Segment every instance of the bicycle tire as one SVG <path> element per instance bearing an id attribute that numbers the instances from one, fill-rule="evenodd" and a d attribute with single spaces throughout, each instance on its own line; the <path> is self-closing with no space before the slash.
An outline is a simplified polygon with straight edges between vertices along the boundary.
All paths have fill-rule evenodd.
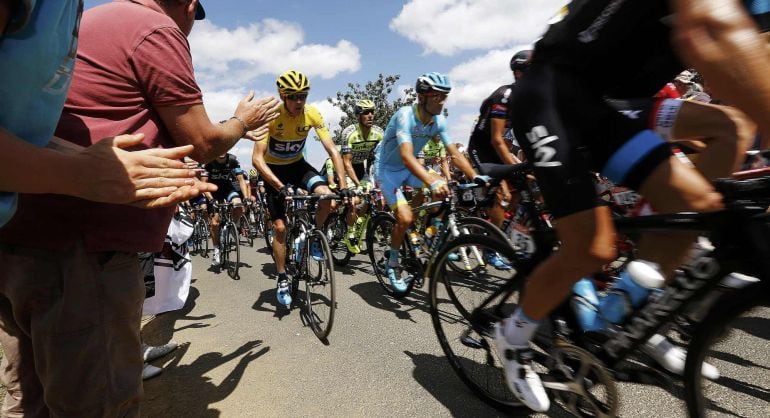
<path id="1" fill-rule="evenodd" d="M 272 246 L 274 230 L 271 224 L 268 229 L 268 225 L 270 222 L 269 216 L 267 211 L 263 211 L 263 217 L 262 221 L 264 225 L 264 231 L 265 231 L 264 235 L 266 246 L 272 258 L 274 259 L 274 256 Z"/>
<path id="2" fill-rule="evenodd" d="M 227 263 L 226 267 L 228 275 L 235 280 L 239 280 L 240 254 L 239 236 L 237 232 L 235 224 L 229 222 L 226 227 L 227 232 L 226 233 L 227 239 L 226 243 Z M 234 258 L 230 256 L 231 251 L 234 255 Z"/>
<path id="3" fill-rule="evenodd" d="M 472 276 L 455 273 L 445 267 L 449 254 L 464 246 L 474 246 L 485 249 L 494 249 L 507 257 L 513 257 L 513 251 L 507 246 L 502 247 L 496 238 L 480 234 L 468 234 L 456 238 L 444 246 L 434 260 L 429 287 L 430 311 L 433 326 L 440 344 L 451 367 L 465 385 L 483 401 L 493 407 L 506 413 L 521 413 L 528 411 L 506 387 L 501 363 L 494 348 L 494 324 L 514 310 L 515 304 L 508 302 L 504 305 L 505 312 L 498 312 L 499 306 L 510 300 L 499 296 L 489 308 L 478 312 L 465 300 L 473 299 L 479 303 L 489 297 L 509 280 L 518 280 L 522 289 L 525 279 L 516 276 L 514 271 L 485 270 L 480 274 Z"/>
<path id="4" fill-rule="evenodd" d="M 394 298 L 399 299 L 408 295 L 411 291 L 414 285 L 415 280 L 411 280 L 408 284 L 407 289 L 403 292 L 397 292 L 392 287 L 385 271 L 384 264 L 388 261 L 384 251 L 390 249 L 391 233 L 396 222 L 395 217 L 389 213 L 382 213 L 372 218 L 367 233 L 367 250 L 375 277 L 388 295 Z M 402 261 L 407 259 L 404 245 L 402 245 L 401 252 Z"/>
<path id="5" fill-rule="evenodd" d="M 324 229 L 331 252 L 333 261 L 335 266 L 344 266 L 348 264 L 352 254 L 348 250 L 344 242 L 346 231 L 347 233 L 347 225 L 344 218 L 338 213 L 331 213 L 324 224 Z"/>
<path id="6" fill-rule="evenodd" d="M 309 324 L 314 333 L 320 340 L 325 341 L 330 334 L 334 321 L 336 306 L 336 295 L 334 271 L 331 252 L 325 234 L 319 230 L 313 230 L 307 238 L 303 251 L 303 262 L 306 263 L 305 270 L 305 314 Z M 309 253 L 309 249 L 314 242 L 318 242 L 321 246 L 324 257 L 319 261 L 312 258 Z M 317 266 L 318 270 L 317 274 L 309 267 Z"/>
<path id="7" fill-rule="evenodd" d="M 248 219 L 245 215 L 241 215 L 238 222 L 239 240 L 239 244 L 244 243 L 242 244 L 247 244 L 251 247 L 253 247 L 254 239 L 251 235 L 250 228 L 250 223 Z M 241 242 L 240 238 L 244 238 L 245 239 Z"/>
<path id="8" fill-rule="evenodd" d="M 502 246 L 512 246 L 503 232 L 493 224 L 483 219 L 475 217 L 458 218 L 456 222 L 458 230 L 463 234 L 480 234 L 491 237 L 498 240 Z M 468 259 L 467 261 L 468 254 L 463 254 L 461 259 L 447 264 L 456 272 L 465 274 L 470 273 Z M 447 242 L 457 238 L 449 234 Z M 485 263 L 480 263 L 478 268 L 485 268 Z M 481 256 L 485 258 L 489 257 L 488 253 L 481 254 Z M 512 264 L 516 261 L 510 258 L 508 263 Z M 473 253 L 476 251 L 470 251 Z"/>
<path id="9" fill-rule="evenodd" d="M 755 312 L 758 307 L 770 308 L 770 285 L 761 281 L 719 299 L 694 332 L 688 351 L 684 372 L 685 398 L 688 414 L 692 417 L 703 417 L 711 415 L 727 415 L 726 411 L 737 416 L 766 416 L 770 409 L 770 366 L 766 354 L 767 340 L 766 335 L 754 335 L 762 340 L 759 347 L 754 344 L 746 344 L 746 340 L 752 336 L 746 329 L 731 329 L 731 324 L 748 313 Z M 701 373 L 702 363 L 707 359 L 721 371 L 720 379 L 714 382 L 707 382 Z M 738 402 L 721 396 L 724 406 L 704 395 L 704 391 L 716 396 L 738 393 Z M 725 372 L 732 374 L 738 370 L 753 373 L 750 381 L 743 381 L 732 376 L 724 376 Z M 766 329 L 770 319 L 770 309 L 759 311 L 764 313 L 752 318 L 764 319 Z M 737 406 L 753 409 L 754 413 L 736 411 Z M 727 351 L 728 348 L 739 350 L 746 355 L 737 355 Z M 757 378 L 756 373 L 764 375 L 765 379 Z M 733 339 L 741 339 L 739 344 Z M 760 397 L 752 396 L 752 392 Z"/>

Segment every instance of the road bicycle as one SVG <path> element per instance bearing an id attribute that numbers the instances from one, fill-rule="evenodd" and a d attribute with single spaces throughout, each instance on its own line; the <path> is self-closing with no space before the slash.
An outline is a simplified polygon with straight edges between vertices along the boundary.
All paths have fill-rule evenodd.
<path id="1" fill-rule="evenodd" d="M 317 228 L 310 213 L 314 213 L 318 202 L 324 200 L 340 200 L 339 195 L 309 195 L 286 197 L 286 271 L 291 281 L 292 299 L 297 301 L 299 282 L 305 281 L 303 318 L 320 340 L 326 341 L 331 331 L 334 321 L 336 306 L 335 278 L 330 248 L 323 230 Z M 319 246 L 322 255 L 319 260 L 312 256 L 310 250 L 313 245 Z"/>
<path id="2" fill-rule="evenodd" d="M 219 238 L 220 262 L 221 268 L 227 271 L 228 276 L 235 280 L 239 280 L 240 254 L 239 236 L 237 228 L 232 218 L 232 208 L 239 207 L 243 204 L 235 204 L 228 202 L 213 202 L 214 205 L 219 214 Z"/>
<path id="3" fill-rule="evenodd" d="M 204 258 L 208 257 L 209 246 L 208 241 L 210 237 L 210 228 L 208 211 L 203 209 L 200 205 L 194 205 L 191 210 L 195 219 L 193 227 L 193 234 L 189 240 L 191 249 L 190 254 L 199 254 Z"/>
<path id="4" fill-rule="evenodd" d="M 396 271 L 407 283 L 407 290 L 400 292 L 394 289 L 386 273 L 386 265 L 390 249 L 391 237 L 396 221 L 395 217 L 389 213 L 380 213 L 371 220 L 366 239 L 368 253 L 376 278 L 388 295 L 397 298 L 402 298 L 408 295 L 415 286 L 422 287 L 424 281 L 426 268 L 436 254 L 446 242 L 463 234 L 474 233 L 487 235 L 501 241 L 500 246 L 508 245 L 505 235 L 494 225 L 483 219 L 469 216 L 459 217 L 457 209 L 457 196 L 464 191 L 479 187 L 475 184 L 458 184 L 452 181 L 449 185 L 452 192 L 446 199 L 427 203 L 411 209 L 416 215 L 414 224 L 407 230 L 400 251 L 400 267 Z M 483 253 L 472 247 L 459 249 L 455 254 L 451 267 L 458 272 L 470 274 L 474 264 L 470 260 L 475 259 L 477 268 L 483 268 L 494 251 Z"/>
<path id="5" fill-rule="evenodd" d="M 694 331 L 684 373 L 687 407 L 691 416 L 702 416 L 709 411 L 718 413 L 732 410 L 712 399 L 714 393 L 730 393 L 730 385 L 721 378 L 715 383 L 721 390 L 706 392 L 710 386 L 701 375 L 702 362 L 714 352 L 709 347 L 720 339 L 735 319 L 770 303 L 770 261 L 770 216 L 766 212 L 770 199 L 770 176 L 751 180 L 718 180 L 715 185 L 723 194 L 726 208 L 721 211 L 710 213 L 683 213 L 615 219 L 617 231 L 633 237 L 648 231 L 696 231 L 707 234 L 715 249 L 678 271 L 676 279 L 632 315 L 624 326 L 612 328 L 600 338 L 580 333 L 569 299 L 551 314 L 533 342 L 537 353 L 535 367 L 553 398 L 569 412 L 578 416 L 616 416 L 619 402 L 615 379 L 621 364 L 654 334 L 661 332 L 681 313 L 698 305 L 709 295 L 722 294 Z M 516 261 L 514 271 L 503 272 L 486 269 L 472 276 L 455 274 L 447 265 L 449 254 L 463 247 L 498 248 L 498 243 L 488 237 L 472 235 L 458 237 L 443 248 L 429 272 L 432 322 L 442 348 L 451 366 L 466 385 L 483 400 L 500 410 L 520 412 L 521 404 L 505 386 L 500 361 L 494 349 L 494 324 L 512 313 L 521 297 L 528 275 L 559 246 L 553 230 L 537 225 L 531 231 L 538 247 L 532 257 L 520 259 L 507 247 L 498 249 L 503 255 Z M 767 411 L 770 378 L 763 382 L 750 382 L 755 396 L 749 401 L 741 397 L 741 405 L 752 411 Z M 720 284 L 725 277 L 735 272 L 755 279 L 741 289 L 726 289 Z M 754 338 L 751 349 L 766 353 L 767 333 Z"/>

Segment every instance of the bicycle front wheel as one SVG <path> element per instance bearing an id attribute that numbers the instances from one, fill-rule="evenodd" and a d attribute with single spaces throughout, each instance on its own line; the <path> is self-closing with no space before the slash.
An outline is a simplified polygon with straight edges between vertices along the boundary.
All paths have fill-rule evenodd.
<path id="1" fill-rule="evenodd" d="M 770 285 L 759 282 L 734 293 L 720 298 L 695 331 L 688 352 L 685 369 L 685 398 L 689 415 L 695 417 L 731 415 L 745 417 L 770 417 L 770 358 L 767 350 L 770 337 Z M 715 381 L 709 381 L 702 376 L 701 369 L 704 361 L 716 366 L 721 376 Z"/>
<path id="2" fill-rule="evenodd" d="M 346 237 L 347 229 L 347 225 L 343 216 L 337 212 L 330 214 L 325 223 L 324 228 L 331 252 L 333 260 L 335 266 L 343 266 L 347 265 L 352 255 L 348 250 L 344 241 Z"/>
<path id="3" fill-rule="evenodd" d="M 334 272 L 331 252 L 326 237 L 322 231 L 314 230 L 308 236 L 304 249 L 303 259 L 306 264 L 305 275 L 305 314 L 309 324 L 317 337 L 323 341 L 327 339 L 332 329 L 336 307 L 336 296 Z M 320 260 L 315 259 L 311 254 L 310 249 L 314 246 L 320 246 L 322 256 Z"/>
<path id="4" fill-rule="evenodd" d="M 445 245 L 434 260 L 429 289 L 431 318 L 437 337 L 450 365 L 458 376 L 474 393 L 491 406 L 508 413 L 525 411 L 518 400 L 506 386 L 501 361 L 494 347 L 494 324 L 512 313 L 518 302 L 518 298 L 524 283 L 524 278 L 517 276 L 514 270 L 500 270 L 491 265 L 481 269 L 473 267 L 469 272 L 456 272 L 451 265 L 450 255 L 473 248 L 483 251 L 496 251 L 507 257 L 513 256 L 510 246 L 501 246 L 499 240 L 486 235 L 470 234 L 459 236 Z M 511 281 L 511 291 L 504 291 L 503 286 Z M 479 262 L 474 257 L 471 262 Z"/>
<path id="5" fill-rule="evenodd" d="M 235 280 L 239 280 L 240 253 L 239 248 L 239 237 L 235 226 L 233 223 L 229 223 L 226 228 L 225 236 L 226 240 L 224 245 L 227 256 L 227 263 L 226 267 L 228 275 Z"/>
<path id="6" fill-rule="evenodd" d="M 245 245 L 247 244 L 251 247 L 253 247 L 254 239 L 251 233 L 250 223 L 246 215 L 242 215 L 239 219 L 238 226 L 238 230 L 240 233 L 240 243 Z"/>

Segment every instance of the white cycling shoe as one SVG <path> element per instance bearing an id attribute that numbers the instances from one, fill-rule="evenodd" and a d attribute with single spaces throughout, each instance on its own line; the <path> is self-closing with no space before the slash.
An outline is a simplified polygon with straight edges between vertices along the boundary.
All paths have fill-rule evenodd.
<path id="1" fill-rule="evenodd" d="M 684 372 L 686 358 L 687 354 L 685 350 L 672 344 L 667 338 L 659 334 L 657 334 L 652 337 L 641 347 L 641 351 L 653 359 L 664 368 L 670 372 L 677 375 L 682 376 Z M 717 380 L 720 376 L 718 369 L 714 366 L 708 363 L 704 362 L 701 370 L 702 376 L 710 380 Z"/>
<path id="2" fill-rule="evenodd" d="M 544 412 L 550 409 L 550 401 L 540 378 L 531 366 L 532 356 L 532 350 L 528 347 L 518 347 L 510 345 L 503 334 L 503 326 L 500 322 L 495 325 L 495 344 L 498 355 L 503 365 L 506 383 L 508 387 L 517 398 L 526 406 L 535 412 Z"/>

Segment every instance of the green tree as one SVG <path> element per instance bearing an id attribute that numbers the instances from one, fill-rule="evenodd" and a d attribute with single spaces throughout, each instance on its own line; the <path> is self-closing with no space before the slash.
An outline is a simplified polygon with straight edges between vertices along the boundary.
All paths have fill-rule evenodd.
<path id="1" fill-rule="evenodd" d="M 373 101 L 375 105 L 375 115 L 374 124 L 384 129 L 392 116 L 399 108 L 415 103 L 416 95 L 413 88 L 407 88 L 404 92 L 404 96 L 391 101 L 391 95 L 397 82 L 401 75 L 386 75 L 380 74 L 375 81 L 368 81 L 363 87 L 358 83 L 348 83 L 348 89 L 343 92 L 337 92 L 336 98 L 326 98 L 330 103 L 342 110 L 345 114 L 340 121 L 340 126 L 332 133 L 336 143 L 340 144 L 342 140 L 341 135 L 343 129 L 358 121 L 354 112 L 354 104 L 361 99 L 368 99 Z"/>

